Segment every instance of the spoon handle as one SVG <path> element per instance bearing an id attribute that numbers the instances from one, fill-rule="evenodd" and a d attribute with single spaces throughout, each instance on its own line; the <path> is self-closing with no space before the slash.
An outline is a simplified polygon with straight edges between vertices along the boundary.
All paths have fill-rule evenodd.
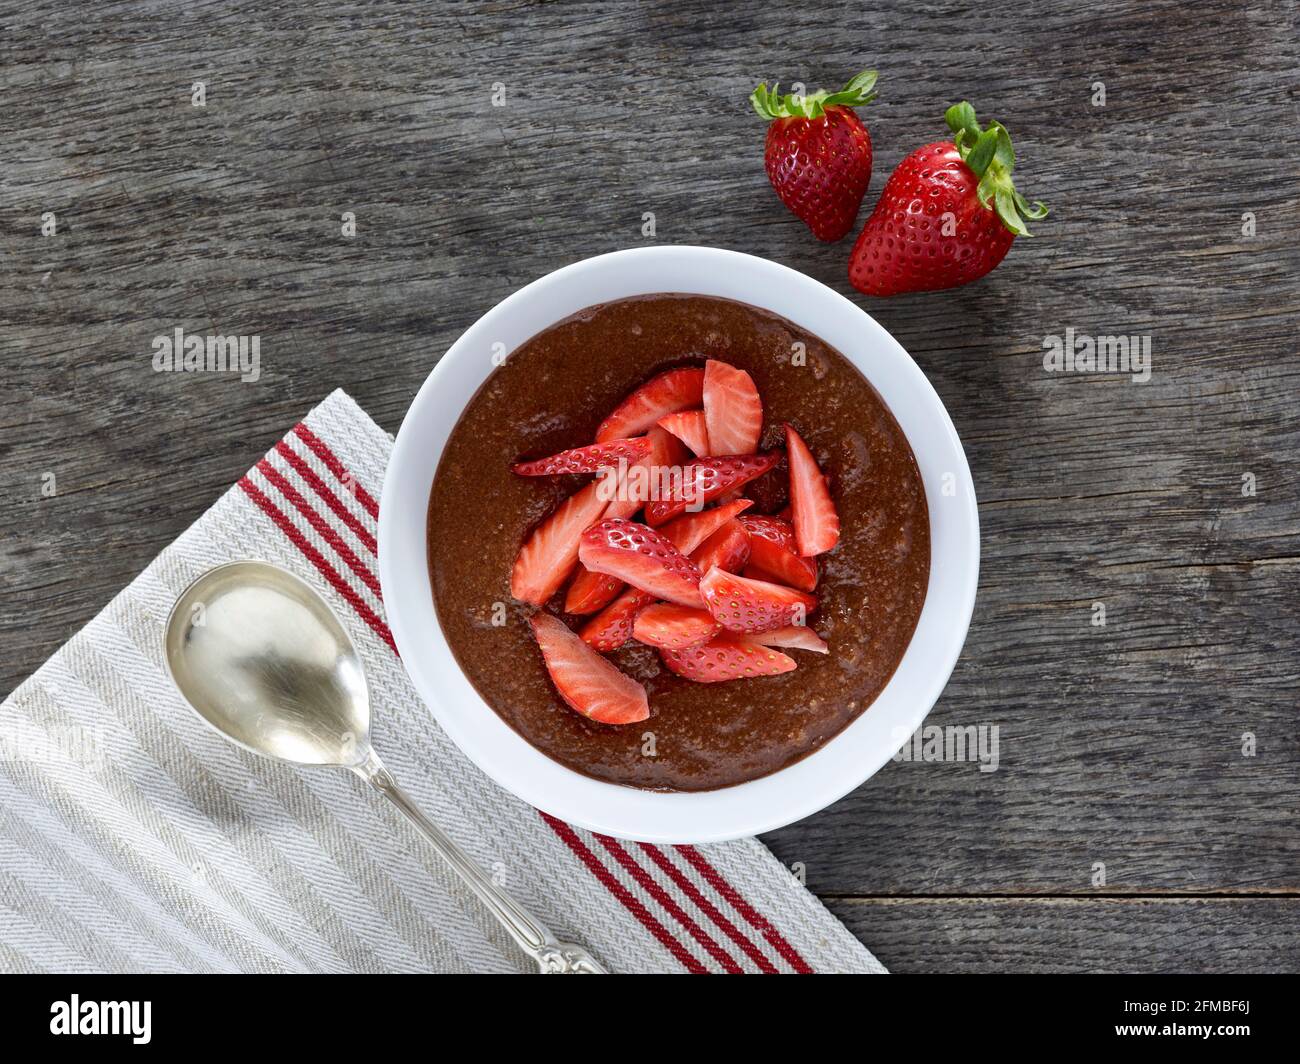
<path id="1" fill-rule="evenodd" d="M 402 812 L 496 918 L 521 948 L 538 962 L 542 973 L 579 974 L 605 974 L 604 970 L 582 946 L 558 940 L 546 926 L 529 913 L 507 893 L 496 886 L 477 863 L 417 807 L 371 750 L 364 761 L 353 767 L 354 771 Z"/>

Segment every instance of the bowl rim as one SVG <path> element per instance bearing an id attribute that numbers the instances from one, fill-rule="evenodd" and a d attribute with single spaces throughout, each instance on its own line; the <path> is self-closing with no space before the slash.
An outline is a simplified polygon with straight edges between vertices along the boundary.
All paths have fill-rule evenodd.
<path id="1" fill-rule="evenodd" d="M 834 803 L 875 774 L 921 724 L 943 691 L 965 643 L 978 583 L 979 535 L 977 500 L 964 450 L 946 408 L 924 374 L 898 342 L 862 308 L 812 277 L 770 260 L 735 251 L 687 245 L 659 245 L 606 253 L 566 265 L 520 288 L 490 308 L 462 333 L 435 365 L 408 408 L 394 443 L 381 494 L 378 535 L 380 581 L 389 627 L 410 680 L 440 725 L 464 754 L 501 787 L 541 810 L 590 831 L 652 843 L 706 843 L 750 836 L 795 822 Z M 503 344 L 509 351 L 585 306 L 656 293 L 715 294 L 779 314 L 836 349 L 862 373 L 898 420 L 921 468 L 931 523 L 931 577 L 918 625 L 894 674 L 873 703 L 817 751 L 772 774 L 726 788 L 692 792 L 657 792 L 600 781 L 563 766 L 528 743 L 481 698 L 452 654 L 436 614 L 425 549 L 428 496 L 447 438 L 471 398 L 495 368 L 484 353 Z M 575 294 L 619 289 L 629 283 L 636 289 L 571 305 Z M 469 388 L 449 418 L 442 393 Z M 896 407 L 901 400 L 913 432 L 923 424 L 928 431 L 920 446 Z M 546 322 L 536 327 L 519 325 L 528 314 L 537 319 L 540 298 Z M 893 724 L 882 738 L 885 721 L 871 716 L 884 703 Z M 851 351 L 826 335 L 853 336 L 862 331 Z M 942 556 L 935 514 L 944 513 Z M 643 285 L 622 276 L 658 278 Z M 745 284 L 749 298 L 728 294 Z M 922 648 L 932 651 L 923 664 L 917 660 Z"/>

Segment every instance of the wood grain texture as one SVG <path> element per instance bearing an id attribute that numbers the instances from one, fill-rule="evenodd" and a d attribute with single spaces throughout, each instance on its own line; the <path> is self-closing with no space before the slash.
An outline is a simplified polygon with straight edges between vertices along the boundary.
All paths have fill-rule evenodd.
<path id="1" fill-rule="evenodd" d="M 834 807 L 767 839 L 893 968 L 968 970 L 1196 966 L 1206 918 L 1240 945 L 1214 955 L 1220 968 L 1300 969 L 1300 742 L 1296 730 L 1300 519 L 1300 427 L 1296 421 L 1300 116 L 1297 8 L 1268 0 L 1203 4 L 1041 1 L 1011 29 L 995 7 L 894 2 L 782 8 L 706 4 L 166 3 L 78 6 L 42 0 L 0 5 L 0 361 L 0 563 L 4 578 L 0 690 L 9 691 L 137 573 L 315 401 L 342 385 L 390 432 L 437 357 L 476 316 L 524 283 L 576 258 L 642 243 L 642 213 L 655 212 L 658 242 L 711 244 L 775 258 L 854 297 L 845 277 L 849 242 L 820 246 L 774 199 L 761 168 L 762 128 L 744 99 L 759 79 L 836 85 L 867 64 L 881 68 L 881 98 L 866 111 L 877 154 L 868 206 L 905 152 L 943 135 L 942 109 L 962 97 L 1012 129 L 1022 189 L 1054 210 L 987 280 L 953 292 L 862 302 L 910 351 L 946 402 L 966 447 L 980 500 L 983 555 L 979 597 L 965 653 L 930 723 L 1000 727 L 1000 765 L 893 764 Z M 150 341 L 175 329 L 261 336 L 262 379 L 153 373 Z M 1044 372 L 1043 339 L 1065 332 L 1151 336 L 1152 379 Z M 1108 901 L 1091 898 L 1095 863 L 1106 864 Z M 192 82 L 206 83 L 207 107 L 190 106 Z M 341 212 L 356 212 L 357 236 L 340 234 Z M 57 235 L 40 235 L 45 211 L 57 213 Z M 1257 756 L 1241 756 L 1244 732 L 1257 736 Z M 1092 106 L 1094 81 L 1106 83 L 1106 106 Z M 41 497 L 43 474 L 56 475 L 57 495 Z"/>
<path id="2" fill-rule="evenodd" d="M 989 972 L 1135 974 L 1279 972 L 1295 969 L 1294 901 L 1259 899 L 1248 902 L 1221 900 L 1178 901 L 1160 898 L 1113 900 L 974 898 L 957 900 L 885 899 L 831 900 L 828 907 L 856 934 L 868 942 L 878 958 L 893 972 L 975 974 Z"/>

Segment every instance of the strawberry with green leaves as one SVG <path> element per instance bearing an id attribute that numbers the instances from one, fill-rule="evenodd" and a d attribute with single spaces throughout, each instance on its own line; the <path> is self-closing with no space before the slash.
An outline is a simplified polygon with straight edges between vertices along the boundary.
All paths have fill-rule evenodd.
<path id="1" fill-rule="evenodd" d="M 852 108 L 872 101 L 878 72 L 870 70 L 857 75 L 838 93 L 819 92 L 809 95 L 779 95 L 777 84 L 769 91 L 764 82 L 749 96 L 757 115 L 770 122 L 766 138 L 765 163 L 769 180 L 782 202 L 809 227 L 820 241 L 837 241 L 851 230 L 870 180 L 872 165 L 872 145 L 869 133 Z"/>
<path id="2" fill-rule="evenodd" d="M 1031 205 L 1015 187 L 1012 177 L 1015 156 L 1007 129 L 996 121 L 981 129 L 972 106 L 964 101 L 949 108 L 945 117 L 955 139 L 927 144 L 905 157 L 890 177 L 850 256 L 850 283 L 868 295 L 883 296 L 956 287 L 983 277 L 1000 263 L 1017 236 L 1030 236 L 1024 221 L 1045 218 L 1048 209 L 1039 201 Z"/>

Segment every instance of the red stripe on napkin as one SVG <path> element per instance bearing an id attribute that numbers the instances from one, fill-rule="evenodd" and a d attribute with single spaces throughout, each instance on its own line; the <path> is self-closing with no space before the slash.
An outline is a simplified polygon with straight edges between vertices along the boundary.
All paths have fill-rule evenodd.
<path id="1" fill-rule="evenodd" d="M 718 893 L 728 900 L 734 909 L 778 951 L 800 974 L 812 974 L 813 970 L 772 924 L 746 901 L 707 860 L 693 845 L 681 845 L 676 847 Z"/>

